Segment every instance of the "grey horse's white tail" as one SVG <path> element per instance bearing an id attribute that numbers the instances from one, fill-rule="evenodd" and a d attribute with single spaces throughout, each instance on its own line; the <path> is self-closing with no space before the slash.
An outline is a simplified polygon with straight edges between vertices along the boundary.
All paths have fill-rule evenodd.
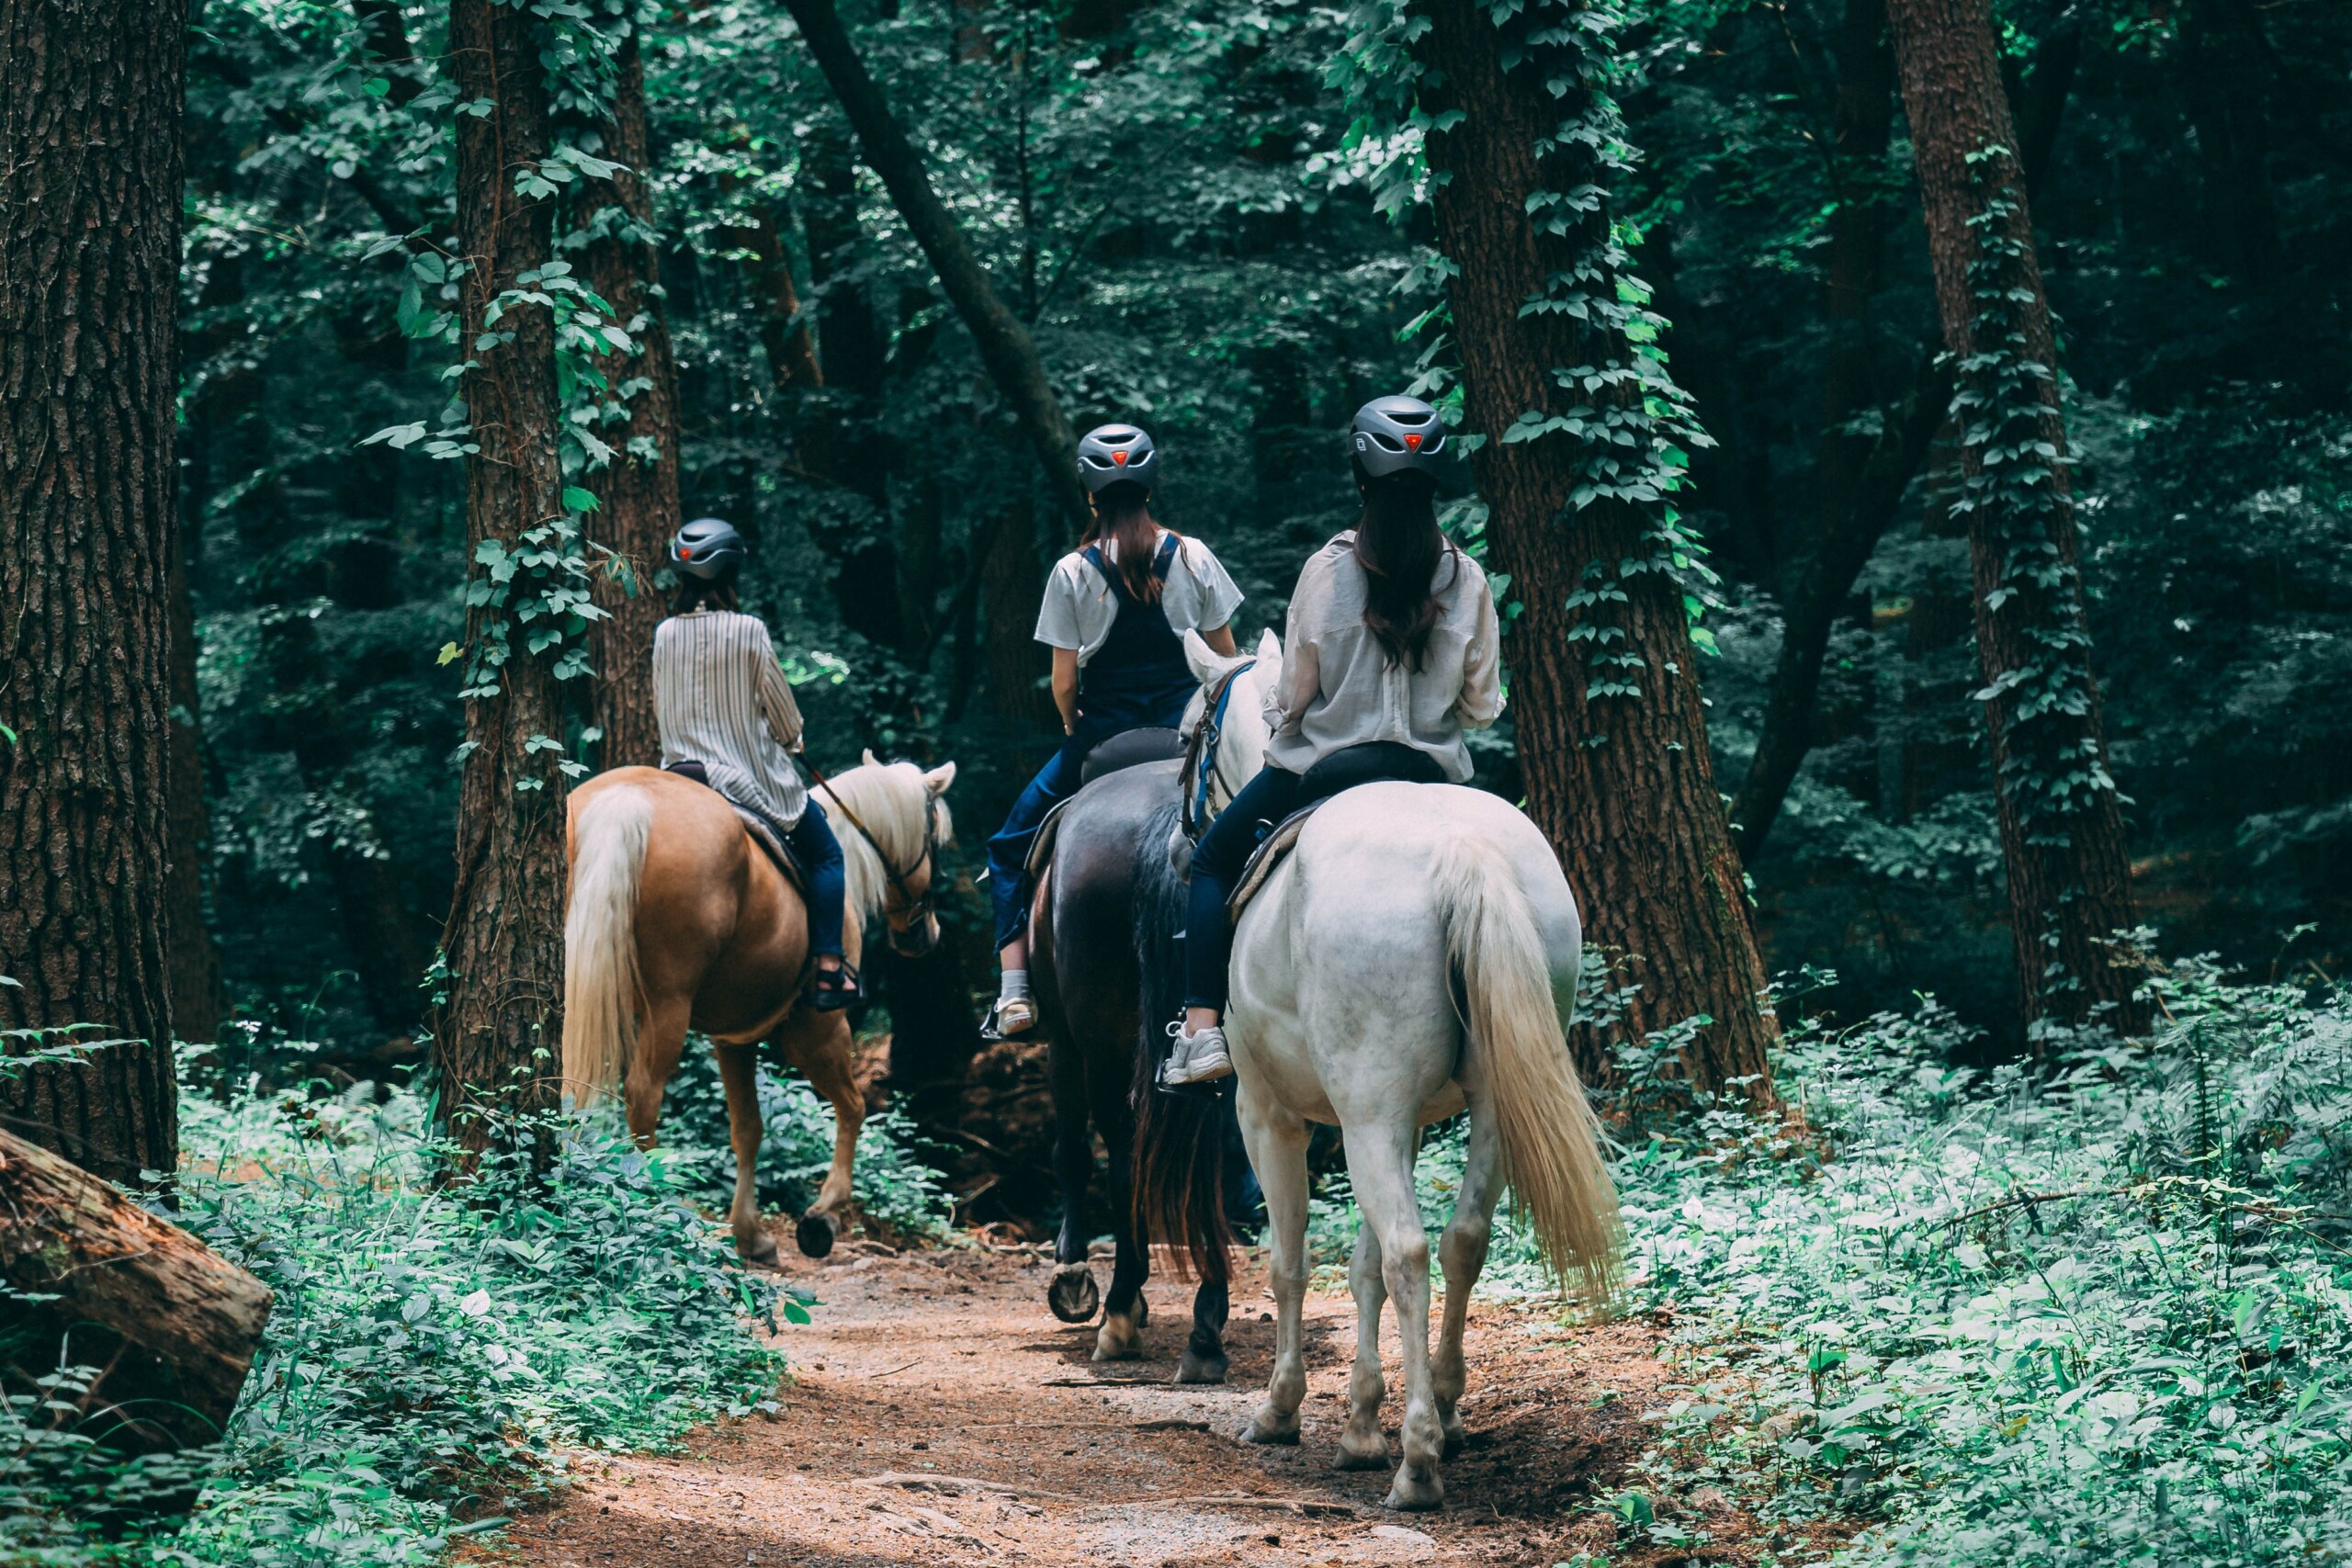
<path id="1" fill-rule="evenodd" d="M 1599 1128 L 1568 1055 L 1544 947 L 1527 897 L 1501 851 L 1486 840 L 1465 832 L 1454 838 L 1439 855 L 1436 881 L 1450 959 L 1466 995 L 1470 1045 L 1485 1078 L 1516 1209 L 1528 1217 L 1552 1272 L 1589 1303 L 1597 1305 L 1612 1294 L 1621 1268 L 1622 1227 L 1614 1186 L 1601 1156 Z"/>
<path id="2" fill-rule="evenodd" d="M 616 784 L 588 803 L 577 818 L 565 931 L 563 1069 L 567 1092 L 582 1107 L 619 1090 L 634 1045 L 642 988 L 633 920 L 652 815 L 652 798 L 642 789 Z"/>

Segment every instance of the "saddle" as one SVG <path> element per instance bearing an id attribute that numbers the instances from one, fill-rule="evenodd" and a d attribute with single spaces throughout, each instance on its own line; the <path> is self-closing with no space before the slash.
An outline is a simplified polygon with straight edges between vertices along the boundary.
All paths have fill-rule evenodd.
<path id="1" fill-rule="evenodd" d="M 1100 778 L 1135 766 L 1180 759 L 1184 753 L 1184 741 L 1177 730 L 1163 727 L 1143 727 L 1113 736 L 1091 750 L 1080 764 L 1080 789 Z M 1059 818 L 1077 796 L 1073 795 L 1053 807 L 1041 822 L 1023 867 L 1033 883 L 1049 862 Z"/>
<path id="2" fill-rule="evenodd" d="M 1274 826 L 1248 859 L 1226 906 L 1228 921 L 1238 923 L 1241 914 L 1295 846 L 1311 816 L 1332 799 L 1356 785 L 1385 782 L 1435 784 L 1445 782 L 1442 768 L 1428 754 L 1395 742 L 1372 742 L 1341 749 L 1320 761 L 1303 776 L 1302 804 Z"/>
<path id="3" fill-rule="evenodd" d="M 810 893 L 808 874 L 791 851 L 785 833 L 763 814 L 720 795 L 736 812 L 750 838 L 767 856 L 805 903 Z M 718 793 L 710 784 L 704 764 L 698 761 L 685 760 L 667 765 L 663 770 L 699 784 Z"/>

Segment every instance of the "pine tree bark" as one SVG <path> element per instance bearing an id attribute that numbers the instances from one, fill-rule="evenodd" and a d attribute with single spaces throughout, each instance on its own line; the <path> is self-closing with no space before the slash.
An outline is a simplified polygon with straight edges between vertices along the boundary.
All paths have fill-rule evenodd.
<path id="1" fill-rule="evenodd" d="M 623 164 L 609 193 L 599 192 L 589 199 L 618 207 L 626 223 L 612 223 L 588 248 L 585 269 L 589 281 L 639 347 L 636 355 L 609 355 L 603 368 L 614 385 L 643 383 L 627 400 L 627 424 L 604 426 L 602 437 L 620 451 L 605 472 L 590 480 L 601 502 L 589 520 L 590 538 L 627 560 L 636 592 L 600 572 L 599 602 L 610 616 L 596 623 L 591 638 L 595 676 L 595 722 L 603 734 L 595 755 L 605 767 L 659 764 L 660 742 L 652 699 L 650 663 L 654 629 L 664 613 L 652 579 L 680 523 L 676 364 L 658 293 L 659 264 L 650 187 L 644 175 L 651 160 L 639 35 L 633 26 L 618 45 L 614 119 L 605 128 L 605 157 Z"/>
<path id="2" fill-rule="evenodd" d="M 1415 9 L 1432 23 L 1414 43 L 1424 109 L 1452 125 L 1428 137 L 1439 245 L 1455 268 L 1447 285 L 1464 394 L 1465 429 L 1486 438 L 1473 456 L 1492 569 L 1507 574 L 1518 614 L 1504 643 L 1527 810 L 1555 845 L 1586 920 L 1587 940 L 1621 953 L 1637 987 L 1626 1022 L 1644 1032 L 1706 1015 L 1682 1058 L 1689 1078 L 1709 1091 L 1743 1078 L 1751 1096 L 1770 1100 L 1768 1052 L 1777 1034 L 1741 874 L 1712 772 L 1692 641 L 1679 586 L 1665 570 L 1622 568 L 1656 556 L 1657 500 L 1571 500 L 1596 436 L 1564 431 L 1507 444 L 1501 438 L 1529 410 L 1557 417 L 1591 403 L 1641 409 L 1638 385 L 1563 391 L 1555 369 L 1634 362 L 1631 344 L 1563 311 L 1522 312 L 1522 306 L 1605 247 L 1610 220 L 1600 192 L 1607 175 L 1585 142 L 1553 135 L 1591 107 L 1578 71 L 1530 33 L 1561 23 L 1556 7 L 1514 11 L 1499 26 L 1485 0 L 1428 0 Z M 1529 199 L 1543 191 L 1589 197 L 1557 233 L 1537 225 Z M 1571 605 L 1589 580 L 1623 600 Z M 1588 1077 L 1611 1077 L 1608 1063 L 1582 1060 Z M 1613 298 L 1611 279 L 1585 285 L 1591 293 Z"/>
<path id="3" fill-rule="evenodd" d="M 2135 923 L 2119 795 L 2109 772 L 2097 685 L 2090 668 L 2071 492 L 2059 457 L 2065 450 L 2052 326 L 2035 253 L 2017 131 L 2002 82 L 1988 0 L 1887 0 L 1927 225 L 1944 341 L 1958 361 L 1955 418 L 1979 431 L 1962 444 L 1962 481 L 1972 554 L 1975 621 L 2024 1018 L 2076 1023 L 2103 1010 L 2127 1031 L 2145 1024 L 2132 999 L 2137 972 L 2118 963 L 2107 939 Z M 2003 449 L 2007 467 L 1988 473 L 1987 447 Z"/>
<path id="4" fill-rule="evenodd" d="M 492 1131 L 480 1113 L 494 1100 L 521 1111 L 551 1108 L 559 1100 L 566 783 L 551 750 L 526 750 L 533 739 L 563 737 L 565 707 L 548 659 L 527 652 L 519 628 L 492 694 L 468 697 L 452 908 L 443 943 L 447 972 L 434 1020 L 442 1116 L 467 1146 L 484 1147 Z M 544 159 L 549 149 L 548 102 L 536 27 L 528 13 L 496 0 L 451 0 L 448 64 L 462 99 L 492 103 L 488 116 L 459 115 L 457 131 L 457 215 L 467 271 L 460 297 L 467 343 L 475 344 L 492 299 L 551 257 L 552 200 L 524 198 L 514 191 L 514 171 Z M 473 351 L 461 387 L 480 454 L 467 460 L 468 559 L 489 539 L 514 548 L 520 535 L 562 513 L 552 320 L 546 310 L 523 305 L 496 322 L 504 340 Z M 468 640 L 476 648 L 494 634 L 494 610 L 469 610 Z"/>
<path id="5" fill-rule="evenodd" d="M 0 100 L 0 1026 L 40 1029 L 84 1023 L 127 1041 L 71 1067 L 47 1065 L 0 1082 L 0 1122 L 108 1179 L 135 1183 L 142 1168 L 170 1172 L 177 1157 L 169 960 L 169 572 L 175 516 L 174 460 L 186 9 L 179 0 L 0 0 L 0 52 L 8 78 Z"/>

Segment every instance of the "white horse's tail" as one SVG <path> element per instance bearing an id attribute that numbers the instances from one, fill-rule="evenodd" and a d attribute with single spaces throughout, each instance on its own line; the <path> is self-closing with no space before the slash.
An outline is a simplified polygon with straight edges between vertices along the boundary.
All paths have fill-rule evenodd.
<path id="1" fill-rule="evenodd" d="M 1484 839 L 1464 832 L 1440 854 L 1436 881 L 1450 959 L 1466 995 L 1470 1044 L 1484 1076 L 1516 1210 L 1529 1219 L 1554 1275 L 1594 1305 L 1612 1293 L 1620 1269 L 1622 1233 L 1616 1193 L 1600 1153 L 1599 1128 L 1570 1059 L 1555 998 L 1548 958 L 1526 896 L 1501 851 Z"/>
<path id="2" fill-rule="evenodd" d="M 633 921 L 652 814 L 652 800 L 643 789 L 616 785 L 591 801 L 578 818 L 566 919 L 563 1073 L 572 1100 L 582 1107 L 619 1090 L 634 1047 L 641 986 Z"/>

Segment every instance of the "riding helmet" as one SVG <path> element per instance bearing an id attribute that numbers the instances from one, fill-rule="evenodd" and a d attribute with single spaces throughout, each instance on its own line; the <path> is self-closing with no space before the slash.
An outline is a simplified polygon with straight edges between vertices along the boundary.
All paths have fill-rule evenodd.
<path id="1" fill-rule="evenodd" d="M 1113 423 L 1094 428 L 1082 437 L 1078 446 L 1078 465 L 1080 479 L 1091 495 L 1116 483 L 1136 483 L 1149 491 L 1156 483 L 1159 461 L 1150 435 L 1135 425 Z"/>
<path id="2" fill-rule="evenodd" d="M 717 581 L 729 576 L 742 564 L 747 553 L 741 536 L 732 525 L 717 517 L 704 517 L 685 523 L 672 538 L 670 549 L 671 563 L 680 571 L 707 581 Z"/>
<path id="3" fill-rule="evenodd" d="M 1363 406 L 1352 421 L 1351 442 L 1354 458 L 1364 477 L 1375 479 L 1404 471 L 1435 472 L 1435 460 L 1447 447 L 1447 435 L 1436 409 L 1419 399 L 1400 395 L 1379 398 Z"/>

